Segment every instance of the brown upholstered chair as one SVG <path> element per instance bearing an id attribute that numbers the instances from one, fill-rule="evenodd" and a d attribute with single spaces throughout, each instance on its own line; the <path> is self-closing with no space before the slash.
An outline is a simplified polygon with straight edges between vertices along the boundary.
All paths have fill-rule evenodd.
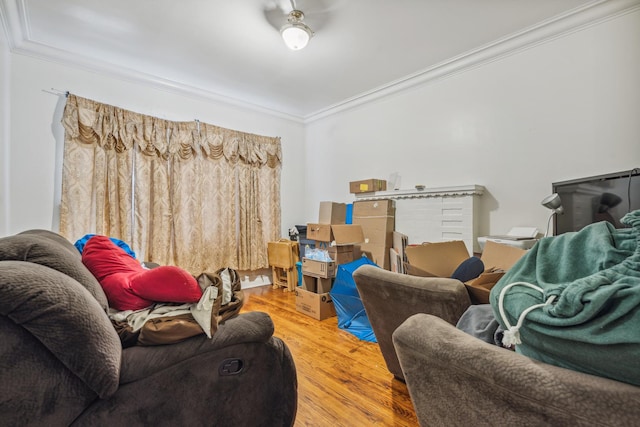
<path id="1" fill-rule="evenodd" d="M 442 278 L 429 278 L 393 273 L 383 269 L 371 266 L 362 266 L 355 271 L 353 275 L 354 280 L 388 369 L 397 379 L 405 380 L 392 341 L 392 334 L 409 316 L 419 313 L 432 314 L 454 325 L 467 308 L 471 305 L 470 297 L 464 285 L 456 279 Z"/>

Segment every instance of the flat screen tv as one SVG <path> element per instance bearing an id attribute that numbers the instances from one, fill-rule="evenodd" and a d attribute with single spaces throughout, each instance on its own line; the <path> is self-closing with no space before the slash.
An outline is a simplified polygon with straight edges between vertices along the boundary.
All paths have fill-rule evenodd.
<path id="1" fill-rule="evenodd" d="M 554 223 L 554 234 L 558 235 L 566 232 L 577 231 L 590 224 L 604 220 L 611 222 L 617 228 L 625 227 L 619 220 L 628 212 L 640 209 L 640 169 L 636 168 L 632 170 L 560 182 L 552 183 L 552 191 L 559 194 L 565 213 L 556 215 Z"/>

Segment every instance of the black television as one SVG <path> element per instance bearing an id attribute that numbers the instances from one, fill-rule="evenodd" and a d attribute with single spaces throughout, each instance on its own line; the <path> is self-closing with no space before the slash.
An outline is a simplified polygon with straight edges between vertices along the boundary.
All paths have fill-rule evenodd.
<path id="1" fill-rule="evenodd" d="M 618 228 L 626 227 L 619 220 L 628 212 L 640 209 L 640 168 L 631 170 L 559 182 L 552 183 L 552 191 L 560 196 L 564 212 L 555 216 L 554 225 L 554 235 L 572 231 L 578 231 L 587 225 L 604 220 L 608 221 Z"/>

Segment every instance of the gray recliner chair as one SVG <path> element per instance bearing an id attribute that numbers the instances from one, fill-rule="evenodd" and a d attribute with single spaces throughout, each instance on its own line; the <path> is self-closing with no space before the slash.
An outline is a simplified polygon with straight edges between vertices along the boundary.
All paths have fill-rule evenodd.
<path id="1" fill-rule="evenodd" d="M 0 424 L 13 426 L 32 425 L 62 426 L 75 425 L 100 426 L 124 425 L 185 426 L 209 425 L 222 426 L 292 426 L 297 406 L 297 380 L 294 362 L 285 342 L 273 336 L 274 326 L 268 314 L 259 312 L 242 313 L 220 324 L 211 340 L 203 334 L 172 345 L 122 347 L 120 339 L 106 313 L 107 300 L 99 284 L 82 263 L 80 254 L 71 243 L 57 234 L 40 229 L 0 239 L 0 373 Z"/>
<path id="2" fill-rule="evenodd" d="M 386 364 L 389 371 L 398 379 L 404 381 L 404 376 L 392 340 L 392 334 L 409 316 L 419 313 L 425 313 L 434 315 L 454 325 L 471 303 L 467 290 L 461 282 L 455 279 L 445 278 L 429 278 L 393 273 L 383 269 L 363 265 L 354 272 L 353 277 Z"/>
<path id="3" fill-rule="evenodd" d="M 428 278 L 403 275 L 368 266 L 361 266 L 353 276 L 389 370 L 394 376 L 405 380 L 421 426 L 511 426 L 515 425 L 542 426 L 634 426 L 640 423 L 640 387 L 547 364 L 482 341 L 456 328 L 455 324 L 471 303 L 464 284 L 454 279 Z"/>

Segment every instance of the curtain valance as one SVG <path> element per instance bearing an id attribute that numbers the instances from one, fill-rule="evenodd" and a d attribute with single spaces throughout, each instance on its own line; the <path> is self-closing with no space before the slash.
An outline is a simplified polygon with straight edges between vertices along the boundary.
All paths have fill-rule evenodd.
<path id="1" fill-rule="evenodd" d="M 133 112 L 70 94 L 67 101 L 62 122 L 68 136 L 84 144 L 96 144 L 107 150 L 114 150 L 120 152 L 137 148 L 142 154 L 166 158 L 174 156 L 187 160 L 197 156 L 219 159 L 224 156 L 227 161 L 267 166 L 273 168 L 281 164 L 282 156 L 280 138 L 257 135 L 224 128 L 196 121 L 184 122 L 169 121 L 155 117 Z"/>

